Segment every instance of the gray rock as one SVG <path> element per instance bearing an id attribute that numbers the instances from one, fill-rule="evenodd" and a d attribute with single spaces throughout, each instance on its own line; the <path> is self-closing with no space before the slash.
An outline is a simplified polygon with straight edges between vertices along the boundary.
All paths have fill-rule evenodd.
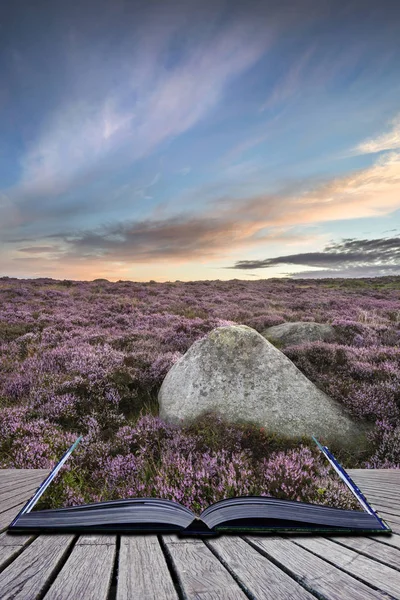
<path id="1" fill-rule="evenodd" d="M 336 340 L 336 334 L 334 328 L 327 324 L 323 324 L 315 322 L 288 322 L 282 324 L 270 327 L 263 331 L 261 335 L 273 343 L 278 343 L 280 347 L 299 344 L 306 342 L 323 341 L 327 342 Z"/>
<path id="2" fill-rule="evenodd" d="M 322 437 L 327 441 L 334 440 L 336 444 L 349 449 L 365 443 L 365 429 L 363 425 L 354 421 L 340 404 L 319 389 L 280 351 L 255 330 L 244 325 L 217 328 L 193 344 L 190 348 L 172 367 L 165 377 L 159 392 L 160 418 L 169 423 L 178 424 L 187 424 L 206 411 L 215 411 L 232 422 L 249 422 L 265 428 L 269 432 L 273 432 L 294 438 L 304 435 Z"/>

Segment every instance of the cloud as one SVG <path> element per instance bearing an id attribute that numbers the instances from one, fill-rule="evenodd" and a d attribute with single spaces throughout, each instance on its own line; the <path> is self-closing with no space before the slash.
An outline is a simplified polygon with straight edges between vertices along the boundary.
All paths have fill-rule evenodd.
<path id="1" fill-rule="evenodd" d="M 17 252 L 21 252 L 30 254 L 34 254 L 51 253 L 59 250 L 59 247 L 53 246 L 32 246 L 28 247 L 19 248 Z"/>
<path id="2" fill-rule="evenodd" d="M 146 191 L 157 184 L 161 177 L 161 173 L 157 173 L 154 177 L 151 182 L 147 184 L 135 189 L 131 189 L 134 196 L 138 196 L 143 199 L 152 199 L 153 197 L 149 195 Z M 123 186 L 125 189 L 126 192 L 126 188 L 132 188 L 132 186 L 127 185 L 129 186 Z"/>
<path id="3" fill-rule="evenodd" d="M 349 239 L 334 243 L 325 247 L 324 251 L 293 254 L 260 260 L 247 260 L 239 261 L 230 269 L 263 269 L 283 265 L 298 265 L 325 269 L 323 273 L 338 276 L 337 272 L 346 273 L 367 272 L 382 273 L 382 271 L 393 272 L 400 272 L 400 237 L 366 240 Z M 308 275 L 312 277 L 315 271 L 308 271 Z"/>
<path id="4" fill-rule="evenodd" d="M 261 23 L 250 13 L 233 12 L 232 16 L 217 25 L 222 7 L 217 4 L 216 8 L 205 12 L 198 8 L 200 12 L 199 33 L 189 36 L 185 29 L 190 22 L 189 33 L 194 26 L 189 6 L 173 6 L 175 21 L 157 13 L 142 15 L 141 28 L 131 45 L 131 59 L 127 62 L 127 53 L 103 56 L 100 50 L 96 63 L 93 52 L 80 41 L 68 64 L 72 74 L 73 91 L 42 120 L 40 130 L 30 139 L 20 162 L 21 176 L 19 183 L 7 191 L 22 208 L 33 201 L 56 196 L 78 188 L 83 184 L 116 172 L 149 155 L 163 143 L 190 130 L 218 105 L 228 85 L 256 62 L 270 46 L 276 34 L 276 19 L 273 15 L 268 27 Z M 171 66 L 165 64 L 180 35 L 182 50 L 177 51 Z"/>
<path id="5" fill-rule="evenodd" d="M 189 174 L 192 170 L 192 168 L 191 166 L 187 166 L 177 171 L 178 174 L 185 175 Z"/>
<path id="6" fill-rule="evenodd" d="M 252 225 L 244 226 L 240 223 L 224 220 L 210 215 L 205 217 L 189 217 L 183 216 L 156 221 L 156 220 L 110 226 L 97 231 L 90 231 L 62 236 L 66 247 L 65 259 L 76 257 L 90 257 L 94 259 L 145 262 L 154 260 L 163 261 L 177 260 L 186 262 L 195 259 L 215 259 L 223 253 L 242 243 L 248 246 L 257 245 L 257 240 L 250 238 L 257 228 Z M 270 241 L 302 241 L 306 236 L 277 231 L 270 233 Z"/>
<path id="7" fill-rule="evenodd" d="M 365 278 L 391 276 L 400 275 L 400 266 L 395 265 L 357 266 L 353 265 L 333 270 L 331 269 L 320 269 L 308 271 L 304 271 L 281 273 L 281 274 L 294 279 L 305 279 L 346 278 Z"/>
<path id="8" fill-rule="evenodd" d="M 370 139 L 361 143 L 353 149 L 353 154 L 365 154 L 376 153 L 389 150 L 395 150 L 400 149 L 400 113 L 389 123 L 393 126 L 389 132 Z"/>
<path id="9" fill-rule="evenodd" d="M 281 106 L 286 100 L 297 95 L 297 94 L 304 84 L 304 79 L 306 70 L 309 65 L 310 61 L 316 50 L 316 44 L 308 48 L 289 68 L 287 72 L 273 88 L 267 100 L 260 106 L 260 113 L 277 105 Z"/>
<path id="10" fill-rule="evenodd" d="M 240 199 L 230 202 L 229 210 L 231 217 L 244 222 L 260 222 L 260 227 L 273 226 L 291 226 L 337 220 L 384 216 L 400 208 L 400 153 L 393 152 L 380 157 L 378 161 L 370 167 L 353 172 L 348 175 L 317 183 L 312 179 L 297 182 L 294 187 L 291 183 L 278 193 L 271 195 L 265 194 L 246 199 Z"/>
<path id="11" fill-rule="evenodd" d="M 400 208 L 400 153 L 389 153 L 370 167 L 339 178 L 317 183 L 311 179 L 287 186 L 278 193 L 246 197 L 222 196 L 215 191 L 212 200 L 201 204 L 199 215 L 192 213 L 164 217 L 165 202 L 153 214 L 151 219 L 111 223 L 88 230 L 63 230 L 47 236 L 48 240 L 57 241 L 61 247 L 56 264 L 76 264 L 83 260 L 106 265 L 115 261 L 128 265 L 135 263 L 210 261 L 221 260 L 230 254 L 267 244 L 321 241 L 321 236 L 315 235 L 311 238 L 309 232 L 310 225 L 337 220 L 385 216 Z M 347 264 L 351 267 L 365 259 L 368 242 L 364 240 L 362 249 L 354 243 L 340 252 L 336 249 L 309 253 L 285 255 L 265 262 L 240 261 L 232 268 L 241 269 L 261 268 L 282 264 L 283 259 L 297 265 L 306 265 L 323 268 L 328 264 L 331 269 Z M 378 256 L 371 247 L 366 258 L 370 264 L 375 258 L 377 267 L 385 244 L 381 241 Z M 24 248 L 35 244 L 26 244 L 28 238 L 9 234 L 9 238 L 25 239 Z M 34 240 L 45 246 L 45 235 L 40 238 L 36 235 Z M 154 185 L 158 179 L 157 174 L 147 185 Z M 18 250 L 18 243 L 8 244 Z"/>

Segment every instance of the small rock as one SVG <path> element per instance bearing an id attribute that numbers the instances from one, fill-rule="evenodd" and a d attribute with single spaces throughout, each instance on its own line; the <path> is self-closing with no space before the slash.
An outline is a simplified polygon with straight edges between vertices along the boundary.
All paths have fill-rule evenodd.
<path id="1" fill-rule="evenodd" d="M 281 347 L 301 344 L 307 342 L 321 341 L 332 342 L 336 340 L 336 334 L 334 328 L 327 324 L 323 324 L 315 322 L 288 322 L 282 324 L 270 327 L 263 331 L 261 335 L 273 343 L 278 343 Z"/>

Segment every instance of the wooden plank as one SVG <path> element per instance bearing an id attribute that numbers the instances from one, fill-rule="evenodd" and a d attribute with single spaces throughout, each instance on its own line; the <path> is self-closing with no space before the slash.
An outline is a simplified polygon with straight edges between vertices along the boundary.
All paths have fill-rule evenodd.
<path id="1" fill-rule="evenodd" d="M 388 495 L 393 497 L 398 498 L 398 494 L 400 490 L 400 486 L 398 486 L 391 484 L 380 485 L 379 483 L 373 484 L 364 483 L 358 486 L 364 494 L 373 493 L 377 494 L 383 497 L 383 496 Z"/>
<path id="2" fill-rule="evenodd" d="M 40 535 L 0 574 L 0 597 L 2 600 L 33 599 L 45 592 L 52 578 L 56 573 L 74 539 L 73 535 Z"/>
<path id="3" fill-rule="evenodd" d="M 0 514 L 9 510 L 10 509 L 20 505 L 21 503 L 24 504 L 32 497 L 33 493 L 29 490 L 24 492 L 20 492 L 18 496 L 12 496 L 12 497 L 2 501 L 0 504 Z M 16 515 L 17 513 L 19 511 L 16 511 Z"/>
<path id="4" fill-rule="evenodd" d="M 399 469 L 391 468 L 382 468 L 372 469 L 356 468 L 352 468 L 351 471 L 356 472 L 386 472 L 397 472 L 398 470 Z"/>
<path id="5" fill-rule="evenodd" d="M 400 535 L 396 534 L 397 533 L 393 533 L 389 536 L 381 536 L 371 537 L 373 536 L 364 539 L 370 539 L 381 545 L 386 546 L 386 545 L 400 549 Z"/>
<path id="6" fill-rule="evenodd" d="M 50 473 L 51 469 L 0 469 L 0 481 L 13 480 L 18 480 L 25 477 L 30 477 L 34 476 L 38 477 L 40 476 L 44 478 Z"/>
<path id="7" fill-rule="evenodd" d="M 348 536 L 329 536 L 329 539 L 344 546 L 352 549 L 369 557 L 384 563 L 400 571 L 400 549 L 386 547 L 382 544 L 378 544 L 374 539 L 357 536 L 352 537 Z"/>
<path id="8" fill-rule="evenodd" d="M 50 471 L 45 471 L 31 470 L 27 472 L 19 472 L 22 470 L 15 470 L 13 473 L 5 474 L 0 470 L 0 487 L 4 485 L 13 483 L 13 482 L 17 484 L 22 481 L 42 481 L 46 478 Z"/>
<path id="9" fill-rule="evenodd" d="M 300 537 L 292 542 L 314 553 L 348 573 L 384 592 L 391 594 L 396 598 L 400 598 L 400 572 L 388 566 L 366 557 L 354 551 L 327 539 L 314 537 L 312 538 Z"/>
<path id="10" fill-rule="evenodd" d="M 370 494 L 365 494 L 366 497 L 368 502 L 372 505 L 380 504 L 382 501 L 383 505 L 385 505 L 396 510 L 400 510 L 400 505 L 397 499 L 392 497 L 375 494 L 372 494 L 368 493 Z"/>
<path id="11" fill-rule="evenodd" d="M 395 472 L 393 472 L 385 476 L 375 471 L 370 472 L 365 474 L 361 473 L 355 476 L 354 475 L 350 475 L 354 481 L 361 481 L 374 483 L 379 482 L 379 483 L 388 484 L 399 485 L 400 481 L 400 469 Z"/>
<path id="12" fill-rule="evenodd" d="M 396 478 L 400 478 L 400 469 L 393 468 L 385 469 L 374 469 L 356 468 L 352 468 L 347 470 L 349 474 L 353 477 L 360 476 L 370 476 L 370 475 L 374 477 L 383 476 Z"/>
<path id="13" fill-rule="evenodd" d="M 5 533 L 0 535 L 0 571 L 15 557 L 20 553 L 22 548 L 32 540 L 34 539 L 34 536 L 25 535 L 21 535 L 15 536 Z"/>
<path id="14" fill-rule="evenodd" d="M 50 470 L 44 469 L 1 469 L 0 472 L 1 481 L 12 480 L 17 480 L 28 477 L 46 477 Z"/>
<path id="15" fill-rule="evenodd" d="M 347 471 L 351 476 L 352 478 L 364 476 L 367 477 L 379 477 L 381 476 L 389 478 L 400 479 L 400 469 L 394 469 L 396 468 L 388 469 L 363 469 L 359 468 L 357 469 L 348 469 Z"/>
<path id="16" fill-rule="evenodd" d="M 370 505 L 378 512 L 381 510 L 385 510 L 394 514 L 399 513 L 400 511 L 400 507 L 393 506 L 393 505 L 390 501 L 390 500 L 385 501 L 381 501 L 378 497 L 373 496 L 369 496 L 367 499 Z"/>
<path id="17" fill-rule="evenodd" d="M 365 600 L 380 599 L 388 597 L 381 592 L 372 589 L 348 574 L 341 571 L 321 558 L 294 544 L 291 538 L 285 539 L 281 537 L 269 536 L 262 537 L 254 536 L 246 537 L 246 540 L 253 546 L 298 580 L 310 590 L 319 595 L 330 600 L 343 600 L 348 597 L 354 600 Z"/>
<path id="18" fill-rule="evenodd" d="M 400 481 L 396 480 L 390 481 L 383 481 L 376 479 L 364 479 L 360 478 L 355 482 L 360 488 L 364 487 L 381 488 L 389 490 L 390 488 L 396 489 L 400 489 Z"/>
<path id="19" fill-rule="evenodd" d="M 116 536 L 108 535 L 98 536 L 81 536 L 72 551 L 63 567 L 46 595 L 46 600 L 75 600 L 79 598 L 84 598 L 88 600 L 106 600 L 109 592 L 116 550 Z"/>
<path id="20" fill-rule="evenodd" d="M 1 534 L 0 535 L 0 547 L 11 546 L 18 546 L 23 545 L 33 536 L 24 534 L 10 534 L 6 532 Z"/>
<path id="21" fill-rule="evenodd" d="M 16 468 L 12 468 L 7 469 L 1 469 L 0 472 L 1 477 L 10 476 L 8 475 L 19 477 L 20 475 L 31 474 L 33 473 L 42 475 L 46 476 L 50 473 L 51 469 L 36 469 Z"/>
<path id="22" fill-rule="evenodd" d="M 129 600 L 136 598 L 146 600 L 177 600 L 178 596 L 168 568 L 167 563 L 158 538 L 154 535 L 122 535 L 121 540 L 118 569 L 117 600 Z"/>
<path id="23" fill-rule="evenodd" d="M 367 499 L 367 500 L 371 505 L 373 507 L 381 506 L 385 506 L 386 508 L 393 509 L 399 511 L 400 507 L 397 501 L 390 498 L 386 498 L 380 497 L 376 495 L 372 495 L 368 494 L 369 495 L 365 495 Z"/>
<path id="24" fill-rule="evenodd" d="M 19 476 L 13 475 L 13 477 L 3 477 L 0 470 L 0 490 L 10 488 L 21 485 L 21 483 L 29 483 L 38 481 L 39 482 L 43 481 L 47 477 L 36 473 L 29 475 L 21 475 Z"/>
<path id="25" fill-rule="evenodd" d="M 386 518 L 383 520 L 387 521 L 393 533 L 400 534 L 400 525 L 397 524 L 392 522 L 389 523 L 388 519 Z M 390 539 L 385 536 L 384 539 Z"/>
<path id="26" fill-rule="evenodd" d="M 381 517 L 386 521 L 396 524 L 400 525 L 400 517 L 386 512 L 381 510 L 380 513 Z"/>
<path id="27" fill-rule="evenodd" d="M 372 507 L 375 511 L 379 513 L 382 510 L 386 511 L 392 513 L 390 514 L 400 515 L 400 507 L 398 508 L 394 507 L 388 502 L 383 502 L 378 499 L 372 498 L 368 498 L 369 502 Z"/>
<path id="28" fill-rule="evenodd" d="M 220 560 L 226 567 L 241 583 L 245 590 L 257 598 L 268 600 L 306 599 L 312 600 L 314 596 L 280 568 L 274 564 L 243 539 L 236 536 L 225 536 L 220 538 L 206 541 L 206 545 L 212 548 Z"/>
<path id="29" fill-rule="evenodd" d="M 369 479 L 370 480 L 359 480 L 355 482 L 362 491 L 365 488 L 373 488 L 384 489 L 388 491 L 393 490 L 400 490 L 400 482 L 394 481 L 390 482 L 386 482 L 375 480 L 374 481 Z"/>
<path id="30" fill-rule="evenodd" d="M 8 526 L 12 521 L 18 513 L 21 508 L 25 505 L 25 502 L 21 502 L 20 504 L 0 513 L 0 532 L 8 527 Z"/>
<path id="31" fill-rule="evenodd" d="M 8 482 L 0 482 L 0 493 L 2 494 L 9 493 L 13 491 L 21 488 L 28 485 L 37 489 L 42 483 L 43 479 L 39 477 L 26 477 L 19 480 L 12 480 Z"/>
<path id="32" fill-rule="evenodd" d="M 76 546 L 85 545 L 116 545 L 116 534 L 93 534 L 89 533 L 80 535 L 76 543 Z"/>
<path id="33" fill-rule="evenodd" d="M 400 485 L 394 483 L 366 482 L 365 481 L 361 482 L 359 481 L 355 483 L 366 496 L 369 493 L 375 493 L 381 496 L 390 495 L 398 497 L 400 490 Z"/>
<path id="34" fill-rule="evenodd" d="M 184 594 L 190 598 L 200 598 L 204 600 L 237 600 L 243 600 L 247 597 L 229 573 L 204 542 L 195 538 L 183 540 L 171 535 L 163 535 L 162 539 L 169 558 L 173 566 Z"/>
<path id="35" fill-rule="evenodd" d="M 377 482 L 373 484 L 371 483 L 362 483 L 358 482 L 360 483 L 359 487 L 363 493 L 367 494 L 368 491 L 377 493 L 382 495 L 386 494 L 390 494 L 396 496 L 400 489 L 400 485 L 388 484 L 380 484 Z"/>
<path id="36" fill-rule="evenodd" d="M 36 484 L 26 483 L 28 484 L 22 484 L 20 487 L 16 488 L 15 487 L 10 489 L 1 490 L 0 495 L 0 509 L 3 502 L 8 499 L 17 496 L 22 493 L 29 493 L 31 497 L 39 486 L 34 485 Z"/>
<path id="37" fill-rule="evenodd" d="M 386 473 L 380 471 L 375 469 L 370 470 L 366 469 L 354 474 L 352 470 L 348 470 L 349 474 L 353 480 L 369 480 L 373 481 L 396 482 L 400 482 L 400 469 L 396 469 L 390 470 Z"/>
<path id="38" fill-rule="evenodd" d="M 364 483 L 359 482 L 357 485 L 365 495 L 368 493 L 376 493 L 383 496 L 387 494 L 399 497 L 398 496 L 400 489 L 400 485 L 390 484 L 381 484 L 377 482 L 373 484 L 362 482 Z"/>

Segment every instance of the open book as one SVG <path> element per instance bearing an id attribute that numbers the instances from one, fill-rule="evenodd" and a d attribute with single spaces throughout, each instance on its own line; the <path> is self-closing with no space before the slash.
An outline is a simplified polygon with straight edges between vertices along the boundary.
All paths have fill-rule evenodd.
<path id="1" fill-rule="evenodd" d="M 99 532 L 176 533 L 182 536 L 189 535 L 217 535 L 223 533 L 305 532 L 324 533 L 340 532 L 363 533 L 391 533 L 390 527 L 377 514 L 343 468 L 336 460 L 327 448 L 313 438 L 332 466 L 360 503 L 362 510 L 349 510 L 302 502 L 275 498 L 266 496 L 243 496 L 221 500 L 211 505 L 197 517 L 192 511 L 176 502 L 164 499 L 149 497 L 110 501 L 56 509 L 50 509 L 31 512 L 32 508 L 59 471 L 81 439 L 78 438 L 9 526 L 8 532 Z"/>

